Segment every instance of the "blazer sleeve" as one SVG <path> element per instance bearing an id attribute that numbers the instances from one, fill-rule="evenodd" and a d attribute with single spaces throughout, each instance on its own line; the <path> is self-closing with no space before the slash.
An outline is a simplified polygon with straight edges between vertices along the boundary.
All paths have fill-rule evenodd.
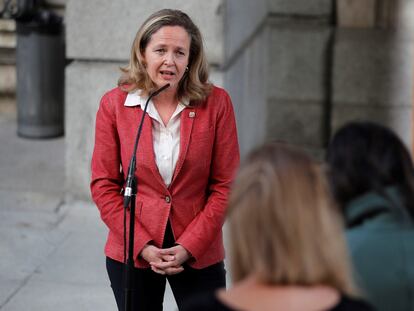
<path id="1" fill-rule="evenodd" d="M 91 165 L 92 177 L 90 186 L 92 198 L 99 209 L 101 218 L 118 241 L 123 242 L 123 214 L 123 197 L 121 193 L 123 187 L 124 179 L 121 169 L 120 140 L 117 129 L 115 106 L 117 99 L 107 93 L 102 97 L 96 117 L 95 136 L 95 142 Z M 137 233 L 134 242 L 134 258 L 136 258 L 143 247 L 152 239 L 146 230 L 139 224 L 139 223 L 135 223 L 136 231 L 139 225 L 140 228 L 139 236 Z M 127 238 L 129 235 L 129 225 L 127 225 Z M 129 213 L 127 213 L 127 224 L 129 224 Z"/>
<path id="2" fill-rule="evenodd" d="M 208 188 L 208 196 L 206 204 L 204 208 L 193 220 L 178 239 L 177 243 L 182 245 L 191 253 L 195 260 L 207 252 L 211 244 L 221 232 L 225 217 L 225 212 L 231 185 L 238 167 L 240 159 L 235 117 L 231 100 L 228 94 L 223 90 L 219 99 L 218 97 L 219 102 L 211 104 L 219 105 L 219 109 L 215 127 L 215 136 Z"/>

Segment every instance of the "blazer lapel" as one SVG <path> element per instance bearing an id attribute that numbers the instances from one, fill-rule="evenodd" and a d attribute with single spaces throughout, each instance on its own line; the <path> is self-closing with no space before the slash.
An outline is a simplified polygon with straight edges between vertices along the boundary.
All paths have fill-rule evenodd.
<path id="1" fill-rule="evenodd" d="M 150 116 L 146 114 L 139 143 L 138 150 L 141 148 L 142 154 L 141 160 L 149 167 L 150 167 L 153 174 L 158 183 L 164 188 L 165 188 L 164 182 L 159 172 L 156 164 L 153 145 L 152 126 L 152 120 Z"/>
<path id="2" fill-rule="evenodd" d="M 179 157 L 177 161 L 172 180 L 171 184 L 173 183 L 180 171 L 183 165 L 187 152 L 190 140 L 194 120 L 196 116 L 195 108 L 186 108 L 181 112 L 180 139 L 180 146 Z"/>

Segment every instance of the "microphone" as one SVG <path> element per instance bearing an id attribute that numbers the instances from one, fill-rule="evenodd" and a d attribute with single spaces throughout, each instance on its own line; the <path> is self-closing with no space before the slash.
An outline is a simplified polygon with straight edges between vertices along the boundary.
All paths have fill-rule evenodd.
<path id="1" fill-rule="evenodd" d="M 134 174 L 136 166 L 136 153 L 138 144 L 141 134 L 144 119 L 149 101 L 163 91 L 171 85 L 168 83 L 150 94 L 145 104 L 144 110 L 139 125 L 136 137 L 132 156 L 129 165 L 127 177 L 126 185 L 124 193 L 124 198 L 123 202 L 124 208 L 128 208 L 131 198 L 131 196 L 135 194 L 132 193 L 132 189 L 134 181 Z"/>

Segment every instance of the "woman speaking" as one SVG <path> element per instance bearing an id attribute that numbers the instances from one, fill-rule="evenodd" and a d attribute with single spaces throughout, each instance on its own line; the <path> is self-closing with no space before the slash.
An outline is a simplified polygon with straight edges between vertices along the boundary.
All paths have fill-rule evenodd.
<path id="1" fill-rule="evenodd" d="M 234 113 L 230 97 L 224 90 L 208 83 L 208 69 L 200 31 L 186 14 L 180 11 L 165 9 L 152 14 L 138 30 L 132 46 L 129 64 L 125 68 L 117 86 L 102 97 L 96 118 L 95 144 L 92 160 L 92 175 L 91 188 L 92 196 L 109 231 L 105 249 L 107 270 L 119 310 L 124 310 L 123 263 L 123 189 L 134 144 L 137 125 L 144 112 L 144 105 L 150 94 L 169 83 L 169 87 L 150 100 L 144 119 L 142 134 L 136 154 L 137 164 L 135 175 L 138 181 L 136 204 L 132 306 L 134 310 L 161 310 L 166 282 L 168 279 L 179 308 L 186 298 L 199 291 L 225 287 L 224 252 L 222 237 L 222 228 L 230 185 L 239 163 L 239 151 Z"/>

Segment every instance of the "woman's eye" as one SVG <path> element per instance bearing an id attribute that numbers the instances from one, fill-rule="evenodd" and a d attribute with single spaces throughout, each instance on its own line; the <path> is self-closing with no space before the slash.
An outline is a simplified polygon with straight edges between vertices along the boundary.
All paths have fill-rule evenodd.
<path id="1" fill-rule="evenodd" d="M 163 49 L 157 49 L 155 52 L 160 54 L 165 52 L 165 50 Z"/>
<path id="2" fill-rule="evenodd" d="M 181 56 L 184 56 L 186 54 L 182 51 L 177 51 L 177 54 Z"/>

